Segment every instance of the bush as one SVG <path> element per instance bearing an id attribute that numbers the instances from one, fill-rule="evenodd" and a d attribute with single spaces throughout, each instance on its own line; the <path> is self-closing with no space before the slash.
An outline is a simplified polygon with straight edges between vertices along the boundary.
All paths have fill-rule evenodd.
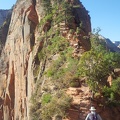
<path id="1" fill-rule="evenodd" d="M 48 94 L 44 94 L 42 97 L 42 103 L 41 101 L 42 105 L 49 103 L 51 101 L 52 97 L 50 93 L 46 93 Z"/>
<path id="2" fill-rule="evenodd" d="M 108 105 L 120 105 L 120 78 L 119 78 L 115 80 L 113 80 L 111 87 L 106 87 L 106 85 L 103 89 L 103 94 L 106 99 L 107 99 L 106 102 Z"/>
<path id="3" fill-rule="evenodd" d="M 34 100 L 33 102 L 32 100 L 32 106 L 30 108 L 30 115 L 32 119 L 33 120 L 38 120 L 39 116 L 40 118 L 40 114 L 41 110 L 40 112 L 41 103 Z"/>
<path id="4" fill-rule="evenodd" d="M 77 78 L 78 79 L 74 78 L 70 81 L 70 87 L 79 87 L 80 85 L 79 79 Z"/>
<path id="5" fill-rule="evenodd" d="M 44 59 L 45 58 L 45 54 L 42 49 L 39 53 L 38 51 L 38 57 L 39 61 Z M 43 49 L 44 49 L 44 48 L 43 47 Z"/>
<path id="6" fill-rule="evenodd" d="M 45 24 L 47 21 L 52 21 L 52 19 L 53 15 L 51 14 L 46 15 L 40 22 L 40 26 L 41 25 Z"/>
<path id="7" fill-rule="evenodd" d="M 48 53 L 53 54 L 57 54 L 57 53 L 65 50 L 68 45 L 68 43 L 64 37 L 61 37 L 57 35 L 56 35 L 51 39 L 51 43 L 52 44 L 48 45 L 47 50 Z M 57 33 L 56 32 L 56 34 L 57 34 Z"/>
<path id="8" fill-rule="evenodd" d="M 80 34 L 81 30 L 81 28 L 77 27 L 76 32 L 78 34 Z"/>
<path id="9" fill-rule="evenodd" d="M 112 89 L 110 87 L 104 86 L 103 91 L 102 90 L 104 97 L 109 98 L 110 98 L 110 93 L 111 95 Z"/>
<path id="10" fill-rule="evenodd" d="M 65 60 L 64 57 L 60 56 L 56 61 L 53 61 L 53 63 L 49 68 L 46 73 L 47 73 L 47 76 L 50 77 L 54 77 L 54 74 L 56 76 L 61 74 L 64 75 L 61 73 L 64 73 L 64 69 L 60 69 L 61 66 L 63 65 Z"/>
<path id="11" fill-rule="evenodd" d="M 70 104 L 72 100 L 73 99 L 69 96 L 63 91 L 60 91 L 56 93 L 55 96 L 53 96 L 50 102 L 45 105 L 43 105 L 41 110 L 42 112 L 41 111 L 41 116 L 42 120 L 48 120 L 57 115 L 58 116 L 62 116 L 60 117 L 64 118 L 66 114 L 66 110 L 70 108 Z"/>
<path id="12" fill-rule="evenodd" d="M 120 76 L 118 79 L 114 80 L 113 80 L 111 88 L 113 92 L 114 92 L 120 95 Z"/>
<path id="13" fill-rule="evenodd" d="M 74 29 L 70 29 L 69 32 L 70 34 L 74 34 L 75 30 Z"/>

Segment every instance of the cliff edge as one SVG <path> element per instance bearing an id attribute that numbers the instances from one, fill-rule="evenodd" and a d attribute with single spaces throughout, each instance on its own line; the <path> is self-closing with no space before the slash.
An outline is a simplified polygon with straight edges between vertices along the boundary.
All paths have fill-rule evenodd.
<path id="1" fill-rule="evenodd" d="M 64 81 L 65 78 L 61 80 L 63 83 L 59 79 L 63 76 L 59 76 L 61 72 L 64 73 L 64 70 L 66 70 L 70 67 L 69 63 L 73 61 L 74 59 L 79 59 L 82 53 L 86 51 L 90 50 L 91 45 L 90 44 L 89 36 L 89 32 L 91 32 L 91 28 L 90 17 L 87 11 L 79 0 L 64 0 L 58 1 L 52 0 L 46 1 L 36 0 L 32 0 L 32 4 L 29 0 L 28 1 L 22 0 L 18 0 L 16 4 L 13 8 L 11 19 L 6 39 L 5 46 L 1 52 L 0 65 L 0 83 L 1 81 L 0 88 L 0 120 L 28 120 L 35 119 L 35 116 L 30 116 L 30 111 L 34 109 L 30 108 L 35 104 L 31 103 L 31 98 L 32 100 L 34 94 L 36 94 L 35 98 L 37 104 L 41 103 L 41 99 L 44 95 L 49 93 L 53 96 L 57 94 L 58 96 L 61 88 L 65 89 L 69 87 L 67 81 Z M 48 75 L 52 75 L 55 73 L 49 73 L 49 69 L 53 66 L 54 62 L 56 63 L 55 67 L 54 72 L 58 70 L 56 68 L 57 62 L 60 63 L 58 68 L 61 67 L 60 71 L 58 71 L 57 75 L 54 79 L 59 81 L 52 81 L 52 77 Z M 73 79 L 71 75 L 72 71 L 69 71 L 70 79 Z M 52 114 L 53 118 L 53 120 L 56 114 Z M 39 106 L 38 110 L 44 107 Z M 66 77 L 67 77 L 67 74 L 62 74 Z M 48 91 L 46 91 L 46 87 L 48 87 Z M 65 54 L 68 56 L 61 56 Z M 69 118 L 73 120 L 75 118 Z M 72 61 L 69 61 L 71 58 Z M 44 115 L 44 113 L 41 115 L 40 116 Z M 61 83 L 59 87 L 59 83 Z"/>

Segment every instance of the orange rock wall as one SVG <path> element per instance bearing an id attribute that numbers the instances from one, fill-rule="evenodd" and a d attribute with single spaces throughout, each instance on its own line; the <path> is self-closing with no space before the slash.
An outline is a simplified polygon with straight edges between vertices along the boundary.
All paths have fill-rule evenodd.
<path id="1" fill-rule="evenodd" d="M 30 120 L 29 114 L 30 112 L 30 100 L 31 96 L 34 91 L 34 86 L 35 88 L 34 81 L 33 71 L 34 67 L 34 59 L 37 53 L 40 44 L 43 44 L 38 41 L 39 35 L 39 31 L 36 29 L 34 32 L 34 38 L 35 42 L 34 46 L 31 52 L 31 36 L 30 21 L 28 21 L 28 16 L 30 12 L 28 11 L 25 15 L 25 11 L 31 6 L 31 4 L 30 0 L 24 1 L 26 0 L 18 0 L 13 9 L 11 20 L 5 45 L 5 46 L 1 54 L 3 61 L 0 68 L 1 72 L 1 81 L 5 81 L 6 82 L 1 82 L 2 89 L 0 89 L 1 96 L 0 97 L 0 120 Z M 90 18 L 87 13 L 85 13 L 86 15 L 81 16 L 81 14 L 77 13 L 77 16 L 79 16 L 79 19 L 76 18 L 76 22 L 78 20 L 85 20 L 85 28 L 84 35 L 89 35 L 87 34 L 91 31 Z M 41 0 L 36 0 L 37 3 L 35 7 L 39 20 L 40 21 L 44 12 L 41 5 Z M 90 48 L 90 41 L 88 39 L 87 47 L 86 47 L 84 42 L 83 44 L 85 50 L 89 50 Z M 84 11 L 85 11 L 85 7 L 78 10 L 78 11 L 82 9 Z M 77 0 L 77 4 L 81 4 L 78 1 L 80 0 Z M 80 41 L 84 38 L 77 39 Z M 83 17 L 87 16 L 86 17 L 86 18 Z"/>

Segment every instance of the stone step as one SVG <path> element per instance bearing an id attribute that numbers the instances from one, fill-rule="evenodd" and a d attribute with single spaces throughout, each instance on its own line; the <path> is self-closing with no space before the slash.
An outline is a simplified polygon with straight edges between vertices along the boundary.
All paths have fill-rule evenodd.
<path id="1" fill-rule="evenodd" d="M 80 105 L 80 111 L 88 111 L 88 108 L 82 107 Z"/>
<path id="2" fill-rule="evenodd" d="M 79 118 L 79 111 L 71 109 L 69 111 L 69 115 L 68 115 L 71 119 L 72 120 L 78 120 Z"/>
<path id="3" fill-rule="evenodd" d="M 60 30 L 68 30 L 68 28 L 62 27 L 64 28 L 60 28 Z"/>

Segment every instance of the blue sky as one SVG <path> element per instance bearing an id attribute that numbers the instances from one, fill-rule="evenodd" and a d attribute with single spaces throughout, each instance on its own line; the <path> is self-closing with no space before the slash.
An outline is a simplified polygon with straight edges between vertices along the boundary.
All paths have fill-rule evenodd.
<path id="1" fill-rule="evenodd" d="M 99 27 L 101 30 L 100 34 L 107 38 L 108 38 L 113 41 L 120 41 L 120 13 L 119 14 L 120 10 L 120 0 L 81 0 L 81 1 L 85 7 L 89 12 L 89 14 L 91 17 L 92 29 L 95 28 Z"/>
<path id="2" fill-rule="evenodd" d="M 17 0 L 0 0 L 0 9 L 7 9 L 11 8 L 13 4 L 15 4 Z"/>
<path id="3" fill-rule="evenodd" d="M 111 39 L 113 41 L 120 41 L 120 35 L 119 31 L 120 25 L 120 15 L 119 11 L 120 7 L 120 0 L 80 0 L 88 11 L 89 11 L 89 16 L 90 14 L 91 18 L 92 29 L 95 28 L 99 27 L 101 30 L 100 34 L 107 38 Z M 15 0 L 0 0 L 0 9 L 8 9 L 12 7 L 12 5 L 17 1 Z"/>

